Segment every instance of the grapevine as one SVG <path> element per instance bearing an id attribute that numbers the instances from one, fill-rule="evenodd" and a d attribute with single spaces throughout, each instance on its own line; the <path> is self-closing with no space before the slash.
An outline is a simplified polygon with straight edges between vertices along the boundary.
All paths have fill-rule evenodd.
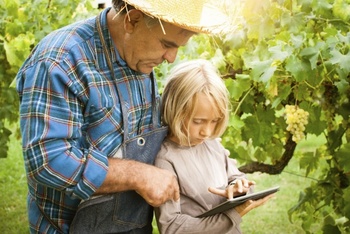
<path id="1" fill-rule="evenodd" d="M 314 173 L 318 181 L 301 191 L 298 203 L 288 211 L 290 220 L 298 218 L 305 233 L 350 233 L 350 208 L 349 204 L 350 190 L 350 65 L 350 32 L 350 0 L 324 0 L 320 1 L 302 0 L 271 1 L 237 0 L 243 4 L 241 14 L 243 23 L 230 34 L 219 38 L 201 34 L 192 37 L 185 47 L 180 47 L 178 53 L 179 60 L 187 60 L 199 57 L 212 61 L 221 73 L 230 92 L 230 100 L 234 107 L 228 128 L 222 139 L 224 147 L 230 150 L 230 157 L 237 159 L 244 167 L 267 173 L 283 171 L 286 164 L 284 155 L 293 155 L 297 143 L 307 136 L 306 142 L 309 147 L 298 143 L 298 157 L 292 157 L 299 161 L 300 169 L 306 170 L 306 176 Z M 18 122 L 18 101 L 14 85 L 10 85 L 23 61 L 33 47 L 44 35 L 57 28 L 85 17 L 84 15 L 96 15 L 88 4 L 91 0 L 71 0 L 67 6 L 66 1 L 20 0 L 4 0 L 0 6 L 1 18 L 0 27 L 0 127 L 0 160 L 7 155 L 9 138 L 12 129 L 9 125 Z M 164 83 L 162 79 L 173 65 L 168 63 L 163 63 L 156 69 L 160 92 Z M 295 123 L 290 119 L 286 109 L 291 108 L 290 112 L 300 112 L 300 107 L 307 109 L 303 126 L 299 117 L 294 117 Z M 289 136 L 285 138 L 285 128 L 287 120 Z M 318 137 L 317 147 L 312 146 L 314 137 Z M 284 107 L 285 119 L 280 116 L 280 109 Z M 299 104 L 288 107 L 284 104 L 295 102 Z M 82 10 L 77 5 L 87 7 L 89 10 Z M 30 39 L 35 35 L 34 44 Z"/>
<path id="2" fill-rule="evenodd" d="M 304 130 L 305 132 L 305 127 L 308 123 L 308 119 L 309 113 L 295 105 L 286 105 L 285 108 L 285 116 L 286 122 L 288 125 L 286 129 L 288 131 L 293 135 L 292 140 L 297 143 L 304 139 L 305 137 Z"/>

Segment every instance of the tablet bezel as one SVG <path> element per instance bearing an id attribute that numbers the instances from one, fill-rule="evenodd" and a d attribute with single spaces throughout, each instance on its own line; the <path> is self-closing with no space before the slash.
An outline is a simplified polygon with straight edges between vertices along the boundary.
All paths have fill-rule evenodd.
<path id="1" fill-rule="evenodd" d="M 249 200 L 257 200 L 262 198 L 266 196 L 278 192 L 280 187 L 276 186 L 265 190 L 249 194 L 243 195 L 245 196 L 240 196 L 224 202 L 215 207 L 210 210 L 205 212 L 197 217 L 200 218 L 213 215 L 219 213 L 220 213 L 233 208 Z"/>

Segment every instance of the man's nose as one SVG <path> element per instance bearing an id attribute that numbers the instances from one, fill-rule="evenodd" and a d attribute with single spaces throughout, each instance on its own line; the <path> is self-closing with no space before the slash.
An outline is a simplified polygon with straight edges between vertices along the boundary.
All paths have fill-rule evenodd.
<path id="1" fill-rule="evenodd" d="M 170 48 L 166 50 L 163 56 L 164 59 L 167 60 L 168 63 L 173 63 L 175 60 L 177 55 L 178 49 L 179 48 Z"/>

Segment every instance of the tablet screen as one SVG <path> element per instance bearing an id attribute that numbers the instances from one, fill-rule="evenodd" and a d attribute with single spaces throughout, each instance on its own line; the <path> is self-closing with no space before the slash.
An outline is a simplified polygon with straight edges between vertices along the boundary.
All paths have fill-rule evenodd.
<path id="1" fill-rule="evenodd" d="M 208 211 L 198 216 L 199 218 L 213 215 L 219 213 L 220 213 L 235 207 L 249 200 L 257 200 L 264 197 L 268 195 L 276 192 L 279 190 L 279 186 L 277 186 L 265 190 L 237 197 L 231 200 L 228 200 L 222 203 Z"/>

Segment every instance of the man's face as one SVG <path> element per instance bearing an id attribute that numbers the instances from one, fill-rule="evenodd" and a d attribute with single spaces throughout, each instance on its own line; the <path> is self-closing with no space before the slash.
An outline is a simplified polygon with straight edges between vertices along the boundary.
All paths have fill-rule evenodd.
<path id="1" fill-rule="evenodd" d="M 170 63 L 174 62 L 179 47 L 185 45 L 194 33 L 185 30 L 169 23 L 162 23 L 166 34 L 163 33 L 160 23 L 150 28 L 149 29 L 143 19 L 136 23 L 132 32 L 125 34 L 123 52 L 123 58 L 131 69 L 144 73 L 151 73 L 153 68 L 161 63 L 165 60 Z"/>

